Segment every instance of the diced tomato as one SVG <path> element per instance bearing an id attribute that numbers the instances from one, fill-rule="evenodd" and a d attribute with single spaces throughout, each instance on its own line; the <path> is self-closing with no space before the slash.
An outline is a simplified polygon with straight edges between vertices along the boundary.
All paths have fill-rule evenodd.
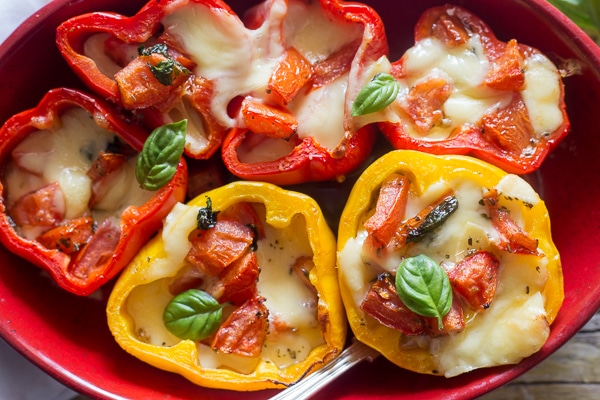
<path id="1" fill-rule="evenodd" d="M 419 132 L 423 134 L 429 132 L 432 128 L 440 123 L 444 117 L 442 107 L 451 94 L 453 89 L 452 85 L 447 82 L 443 79 L 438 77 L 433 77 L 417 83 L 411 88 L 406 98 L 406 104 L 402 107 L 414 124 Z"/>
<path id="2" fill-rule="evenodd" d="M 537 239 L 531 238 L 513 219 L 507 209 L 499 205 L 499 195 L 496 188 L 493 188 L 485 194 L 483 198 L 488 215 L 494 227 L 501 236 L 501 240 L 497 245 L 502 250 L 513 253 L 529 254 L 538 255 L 537 247 L 538 243 Z"/>
<path id="3" fill-rule="evenodd" d="M 32 226 L 51 227 L 63 220 L 65 213 L 65 202 L 63 193 L 58 182 L 53 182 L 34 191 L 26 194 L 20 197 L 11 208 L 9 214 L 13 221 L 19 226 Z"/>
<path id="4" fill-rule="evenodd" d="M 121 231 L 119 225 L 114 221 L 110 219 L 106 219 L 100 225 L 91 238 L 78 255 L 76 262 L 71 264 L 76 267 L 72 272 L 73 275 L 85 280 L 93 273 L 93 271 L 107 262 L 114 256 L 116 248 L 119 242 Z"/>
<path id="5" fill-rule="evenodd" d="M 438 319 L 434 317 L 429 317 L 425 318 L 426 334 L 431 337 L 436 337 L 450 335 L 461 332 L 465 327 L 465 321 L 463 309 L 460 301 L 457 296 L 453 296 L 453 301 L 450 310 L 442 319 L 442 329 L 439 328 Z"/>
<path id="6" fill-rule="evenodd" d="M 56 227 L 45 232 L 36 239 L 42 245 L 50 249 L 55 249 L 67 254 L 78 252 L 90 239 L 94 232 L 94 223 L 92 217 L 82 217 L 65 221 Z"/>
<path id="7" fill-rule="evenodd" d="M 481 123 L 483 135 L 488 137 L 502 149 L 514 155 L 521 156 L 526 148 L 531 145 L 532 137 L 534 130 L 531 124 L 527 108 L 523 100 L 519 94 L 515 94 L 510 104 L 503 108 L 497 110 L 493 113 L 487 114 L 482 118 Z"/>
<path id="8" fill-rule="evenodd" d="M 276 67 L 270 78 L 267 86 L 268 98 L 276 104 L 283 106 L 287 105 L 306 84 L 311 79 L 313 71 L 310 62 L 299 52 L 295 48 L 291 47 L 285 53 L 283 58 Z"/>
<path id="9" fill-rule="evenodd" d="M 227 267 L 218 275 L 218 279 L 206 290 L 214 297 L 218 299 L 220 303 L 230 302 L 238 307 L 256 294 L 260 269 L 258 263 L 257 257 L 255 252 L 251 251 L 244 256 L 235 261 Z"/>
<path id="10" fill-rule="evenodd" d="M 401 224 L 405 211 L 407 203 L 410 183 L 409 178 L 405 175 L 397 173 L 391 175 L 382 183 L 376 205 L 374 214 L 364 223 L 365 228 L 368 234 L 374 238 L 377 247 L 386 246 L 394 235 L 396 231 Z"/>
<path id="11" fill-rule="evenodd" d="M 379 275 L 377 280 L 372 285 L 362 301 L 360 307 L 363 311 L 378 321 L 385 326 L 399 331 L 406 335 L 418 335 L 424 333 L 425 326 L 424 319 L 407 308 L 401 300 L 397 293 L 394 283 L 390 274 L 385 273 Z"/>
<path id="12" fill-rule="evenodd" d="M 313 66 L 313 78 L 311 82 L 311 87 L 316 88 L 324 86 L 340 77 L 350 70 L 351 65 L 361 44 L 360 39 L 347 44 L 337 51 L 333 53 L 326 59 L 316 62 Z"/>
<path id="13" fill-rule="evenodd" d="M 264 304 L 264 298 L 260 297 L 253 297 L 232 313 L 226 321 L 222 323 L 215 336 L 212 343 L 212 348 L 217 351 L 227 354 L 233 354 L 242 356 L 253 357 L 259 356 L 267 334 L 269 312 L 267 308 Z"/>
<path id="14" fill-rule="evenodd" d="M 294 115 L 289 111 L 283 108 L 269 105 L 247 98 L 242 103 L 242 107 L 241 111 L 243 120 L 247 129 L 254 133 L 264 135 L 275 138 L 287 139 L 297 132 L 298 122 Z"/>
<path id="15" fill-rule="evenodd" d="M 494 60 L 484 82 L 487 86 L 497 90 L 509 90 L 518 91 L 522 89 L 525 81 L 524 71 L 524 58 L 520 51 L 516 40 L 512 38 L 506 45 L 504 51 L 501 56 Z"/>
<path id="16" fill-rule="evenodd" d="M 147 56 L 140 56 L 132 61 L 126 66 L 115 74 L 115 79 L 117 82 L 123 105 L 127 110 L 142 109 L 154 106 L 159 106 L 174 100 L 178 92 L 177 88 L 187 80 L 188 74 L 180 73 L 172 74 L 173 80 L 169 85 L 162 84 L 151 71 L 150 66 L 154 66 L 170 61 L 166 56 L 157 53 L 153 53 Z"/>
<path id="17" fill-rule="evenodd" d="M 252 229 L 235 220 L 223 218 L 217 221 L 214 227 L 206 230 L 197 229 L 191 232 L 189 236 L 192 247 L 186 256 L 186 260 L 197 267 L 207 276 L 212 277 L 217 275 L 232 263 L 244 255 L 250 248 L 254 240 L 254 234 Z"/>
<path id="18" fill-rule="evenodd" d="M 94 208 L 95 205 L 100 202 L 105 195 L 110 191 L 113 186 L 114 178 L 119 171 L 120 171 L 127 161 L 125 156 L 121 154 L 102 152 L 100 152 L 97 158 L 86 173 L 92 181 L 92 193 L 88 204 L 89 208 Z"/>
<path id="19" fill-rule="evenodd" d="M 454 292 L 459 294 L 473 310 L 479 311 L 483 311 L 489 307 L 494 296 L 497 285 L 499 264 L 498 260 L 492 253 L 485 251 L 479 251 L 465 258 L 448 271 L 448 275 Z"/>

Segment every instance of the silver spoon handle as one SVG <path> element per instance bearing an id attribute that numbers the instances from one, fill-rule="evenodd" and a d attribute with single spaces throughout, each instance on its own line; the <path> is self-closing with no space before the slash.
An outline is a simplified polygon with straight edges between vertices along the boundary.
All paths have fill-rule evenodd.
<path id="1" fill-rule="evenodd" d="M 365 360 L 372 361 L 380 354 L 377 351 L 358 341 L 356 341 L 348 347 L 336 358 L 320 369 L 311 374 L 297 383 L 287 388 L 276 395 L 270 398 L 270 400 L 293 400 L 300 399 L 307 400 L 332 381 L 355 365 Z"/>

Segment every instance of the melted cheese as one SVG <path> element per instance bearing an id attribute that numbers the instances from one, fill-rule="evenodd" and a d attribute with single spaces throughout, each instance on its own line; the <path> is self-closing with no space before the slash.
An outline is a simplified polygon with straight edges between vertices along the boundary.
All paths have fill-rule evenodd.
<path id="1" fill-rule="evenodd" d="M 113 139 L 113 135 L 97 125 L 86 111 L 76 108 L 65 112 L 61 117 L 62 125 L 49 133 L 45 131 L 38 131 L 31 134 L 17 147 L 17 151 L 22 147 L 37 148 L 41 150 L 36 153 L 32 152 L 30 159 L 35 166 L 44 165 L 42 176 L 45 183 L 58 182 L 63 192 L 66 203 L 66 218 L 72 218 L 80 216 L 87 211 L 87 205 L 91 195 L 91 181 L 86 173 L 98 152 L 105 149 Z"/>
<path id="2" fill-rule="evenodd" d="M 269 11 L 266 23 L 256 30 L 247 29 L 236 15 L 220 12 L 216 13 L 206 5 L 193 3 L 181 8 L 163 19 L 164 30 L 173 35 L 180 42 L 197 65 L 194 72 L 198 75 L 214 81 L 215 95 L 212 105 L 214 116 L 225 126 L 232 126 L 235 122 L 227 113 L 227 106 L 230 100 L 239 95 L 246 95 L 250 93 L 265 93 L 268 80 L 284 50 L 279 36 L 281 32 L 275 29 L 285 14 L 285 1 L 275 1 Z"/>
<path id="3" fill-rule="evenodd" d="M 563 120 L 563 116 L 559 106 L 560 94 L 561 92 L 556 68 L 549 59 L 540 54 L 535 54 L 525 60 L 525 65 L 524 69 L 525 77 L 525 88 L 522 92 L 523 99 L 528 109 L 531 122 L 536 133 L 540 134 L 552 132 L 562 124 Z"/>
<path id="4" fill-rule="evenodd" d="M 189 4 L 176 10 L 162 21 L 166 31 L 177 39 L 196 64 L 195 74 L 213 80 L 215 93 L 212 103 L 213 114 L 222 125 L 230 127 L 236 125 L 243 126 L 242 120 L 228 115 L 226 106 L 237 96 L 251 96 L 258 100 L 265 100 L 268 81 L 287 47 L 294 47 L 312 63 L 324 60 L 333 53 L 361 37 L 363 27 L 359 24 L 332 23 L 330 18 L 324 14 L 320 3 L 314 2 L 273 0 L 265 5 L 266 13 L 265 22 L 257 29 L 247 29 L 236 16 L 225 13 L 216 13 L 204 4 Z M 313 136 L 321 145 L 334 150 L 345 135 L 344 119 L 346 107 L 346 92 L 349 79 L 347 74 L 331 84 L 310 92 L 306 96 L 299 94 L 290 108 L 298 118 L 298 137 Z M 275 159 L 289 153 L 289 146 L 267 143 L 259 155 L 241 153 L 240 159 L 245 162 L 256 162 Z"/>
<path id="5" fill-rule="evenodd" d="M 9 204 L 14 203 L 21 196 L 53 182 L 58 182 L 62 192 L 65 204 L 65 219 L 71 219 L 89 213 L 88 203 L 92 194 L 91 181 L 87 172 L 101 150 L 103 152 L 114 139 L 114 134 L 98 126 L 89 113 L 81 108 L 73 108 L 63 113 L 60 118 L 61 124 L 55 128 L 33 132 L 12 151 L 13 156 L 18 158 L 19 169 L 12 164 L 7 168 L 6 181 Z M 98 222 L 110 217 L 119 216 L 124 209 L 131 205 L 142 205 L 154 194 L 140 189 L 137 185 L 131 186 L 135 179 L 135 158 L 131 158 L 124 167 L 115 173 L 110 190 L 102 201 L 92 210 L 93 216 Z"/>
<path id="6" fill-rule="evenodd" d="M 84 43 L 83 55 L 91 59 L 95 62 L 97 68 L 105 75 L 109 77 L 114 77 L 116 73 L 120 71 L 122 67 L 113 61 L 105 52 L 105 42 L 111 35 L 107 33 L 99 33 L 89 37 Z M 138 54 L 131 54 L 131 59 L 135 58 Z"/>
<path id="7" fill-rule="evenodd" d="M 516 363 L 539 350 L 548 337 L 549 327 L 545 317 L 544 299 L 541 293 L 547 280 L 547 258 L 502 252 L 498 255 L 500 263 L 498 285 L 494 299 L 489 309 L 468 319 L 465 330 L 455 335 L 437 338 L 409 337 L 403 345 L 427 348 L 435 358 L 440 372 L 448 376 L 454 376 L 478 368 L 505 364 Z M 429 234 L 427 238 L 410 246 L 404 253 L 395 255 L 384 261 L 379 267 L 390 272 L 395 272 L 402 256 L 428 255 L 439 263 L 456 263 L 463 259 L 470 250 L 490 250 L 498 234 L 484 215 L 484 207 L 479 204 L 483 189 L 470 184 L 442 180 L 421 195 L 410 193 L 405 218 L 410 218 L 446 188 L 453 188 L 458 199 L 459 208 L 442 226 Z M 360 304 L 375 277 L 380 273 L 381 269 L 368 267 L 367 263 L 376 262 L 362 251 L 367 234 L 364 229 L 358 232 L 356 238 L 349 239 L 338 255 L 338 263 L 344 283 L 349 289 L 355 304 Z M 523 204 L 536 204 L 540 199 L 525 181 L 513 175 L 507 175 L 498 184 L 502 206 L 508 207 L 515 222 L 522 221 Z"/>
<path id="8" fill-rule="evenodd" d="M 286 42 L 289 46 L 295 47 L 300 53 L 312 63 L 326 59 L 329 55 L 344 47 L 348 43 L 362 35 L 361 26 L 357 24 L 331 24 L 331 18 L 323 13 L 320 2 L 290 1 L 288 15 L 284 24 L 284 34 Z"/>
<path id="9" fill-rule="evenodd" d="M 256 252 L 260 269 L 258 285 L 258 293 L 265 298 L 265 304 L 269 311 L 270 322 L 276 321 L 292 328 L 285 331 L 269 330 L 260 358 L 249 358 L 217 353 L 207 346 L 198 343 L 200 365 L 206 368 L 230 368 L 242 373 L 251 373 L 260 359 L 271 361 L 279 367 L 284 367 L 304 360 L 313 348 L 323 343 L 323 339 L 317 317 L 317 298 L 291 271 L 291 267 L 298 258 L 313 255 L 307 237 L 296 234 L 305 231 L 304 220 L 300 217 L 294 217 L 290 226 L 283 229 L 277 229 L 268 224 L 264 225 L 265 237 L 258 241 Z M 181 340 L 169 333 L 162 321 L 162 312 L 172 297 L 168 290 L 168 284 L 181 268 L 187 265 L 185 258 L 191 246 L 187 238 L 190 232 L 196 228 L 196 218 L 199 208 L 178 203 L 167 217 L 161 234 L 164 245 L 164 254 L 159 257 L 148 261 L 149 265 L 144 274 L 144 279 L 150 283 L 134 288 L 127 302 L 128 311 L 135 321 L 136 329 L 142 340 L 158 346 L 175 344 Z M 265 214 L 264 207 L 256 206 L 259 216 L 264 222 Z"/>
<path id="10" fill-rule="evenodd" d="M 300 138 L 312 136 L 320 144 L 329 149 L 335 149 L 341 141 L 344 135 L 345 130 L 344 126 L 345 114 L 344 102 L 348 81 L 347 74 L 328 85 L 310 92 L 305 96 L 298 96 L 289 107 L 298 119 L 298 126 L 297 133 Z"/>
<path id="11" fill-rule="evenodd" d="M 484 52 L 480 37 L 474 34 L 467 43 L 452 49 L 447 49 L 439 39 L 433 38 L 423 39 L 407 50 L 403 57 L 403 64 L 407 77 L 398 80 L 401 88 L 395 105 L 371 116 L 366 122 L 382 121 L 399 122 L 398 117 L 392 114 L 402 114 L 401 107 L 406 105 L 406 99 L 410 89 L 419 82 L 433 77 L 440 78 L 453 85 L 453 91 L 443 105 L 444 120 L 442 124 L 433 128 L 424 135 L 419 132 L 406 120 L 402 121 L 404 130 L 409 134 L 424 140 L 438 140 L 448 138 L 454 129 L 462 125 L 475 124 L 485 115 L 507 106 L 512 98 L 512 91 L 498 91 L 486 87 L 483 82 L 490 68 L 490 64 Z M 564 120 L 560 106 L 560 76 L 555 65 L 546 57 L 539 53 L 528 54 L 524 61 L 524 72 L 525 80 L 524 87 L 520 92 L 527 108 L 534 132 L 537 137 L 558 129 Z"/>

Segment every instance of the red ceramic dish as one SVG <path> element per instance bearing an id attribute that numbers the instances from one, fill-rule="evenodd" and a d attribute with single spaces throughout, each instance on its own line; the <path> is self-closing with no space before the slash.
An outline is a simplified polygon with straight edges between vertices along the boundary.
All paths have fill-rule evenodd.
<path id="1" fill-rule="evenodd" d="M 554 240 L 562 256 L 566 296 L 562 310 L 553 325 L 550 338 L 541 351 L 517 365 L 479 370 L 449 379 L 415 374 L 401 370 L 383 359 L 357 366 L 317 396 L 323 399 L 441 398 L 452 399 L 476 397 L 513 379 L 540 362 L 574 335 L 600 307 L 600 208 L 596 205 L 600 194 L 600 158 L 598 152 L 600 137 L 596 134 L 600 107 L 600 50 L 583 32 L 543 0 L 462 0 L 457 3 L 473 12 L 487 22 L 502 41 L 513 38 L 539 49 L 554 60 L 575 59 L 581 63 L 582 73 L 566 79 L 566 99 L 573 130 L 537 172 L 527 177 L 545 200 L 551 215 Z M 195 386 L 181 377 L 151 367 L 128 355 L 114 341 L 106 325 L 105 306 L 110 287 L 106 287 L 90 297 L 80 298 L 62 291 L 39 269 L 19 259 L 0 247 L 0 335 L 17 350 L 63 383 L 88 396 L 102 399 L 147 398 L 186 399 L 195 398 L 266 399 L 277 391 L 246 393 L 210 390 Z M 60 56 L 53 42 L 55 27 L 67 18 L 90 11 L 115 11 L 125 14 L 134 14 L 147 0 L 84 0 L 76 2 L 55 0 L 21 26 L 0 48 L 0 124 L 15 113 L 34 106 L 48 89 L 59 86 L 83 87 Z M 443 4 L 446 0 L 397 1 L 365 0 L 381 14 L 387 28 L 393 61 L 412 45 L 412 30 L 419 15 L 428 7 Z M 326 198 L 345 196 L 350 186 L 326 183 L 302 187 L 318 200 L 326 213 L 335 218 L 344 204 L 326 202 Z M 236 11 L 248 5 L 247 1 L 229 0 Z"/>

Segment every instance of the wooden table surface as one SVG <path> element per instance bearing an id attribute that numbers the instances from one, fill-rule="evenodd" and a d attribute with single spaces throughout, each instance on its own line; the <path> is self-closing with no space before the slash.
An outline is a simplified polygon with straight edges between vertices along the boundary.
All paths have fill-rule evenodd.
<path id="1" fill-rule="evenodd" d="M 517 379 L 481 397 L 480 400 L 555 400 L 577 400 L 600 399 L 600 311 L 572 338 L 563 346 L 541 363 Z"/>

